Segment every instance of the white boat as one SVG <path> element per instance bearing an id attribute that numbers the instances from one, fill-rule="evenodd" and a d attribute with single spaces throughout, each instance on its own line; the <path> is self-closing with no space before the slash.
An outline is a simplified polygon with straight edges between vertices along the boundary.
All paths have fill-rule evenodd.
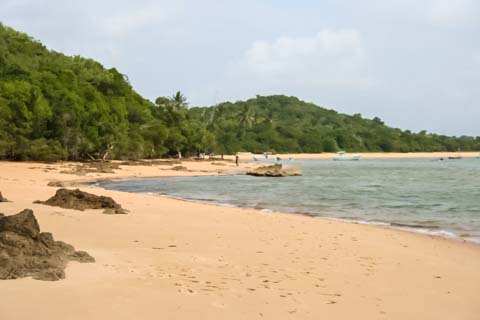
<path id="1" fill-rule="evenodd" d="M 360 154 L 345 155 L 345 152 L 343 151 L 339 152 L 338 152 L 336 156 L 333 157 L 333 160 L 340 161 L 351 161 L 360 160 L 361 156 Z"/>

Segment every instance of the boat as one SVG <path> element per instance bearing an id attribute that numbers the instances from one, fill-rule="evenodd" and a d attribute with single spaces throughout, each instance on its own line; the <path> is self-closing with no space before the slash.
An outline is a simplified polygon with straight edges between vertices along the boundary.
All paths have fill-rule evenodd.
<path id="1" fill-rule="evenodd" d="M 349 155 L 347 156 L 344 151 L 339 151 L 336 156 L 333 157 L 333 160 L 340 161 L 351 161 L 360 160 L 361 156 L 360 154 L 355 154 Z"/>

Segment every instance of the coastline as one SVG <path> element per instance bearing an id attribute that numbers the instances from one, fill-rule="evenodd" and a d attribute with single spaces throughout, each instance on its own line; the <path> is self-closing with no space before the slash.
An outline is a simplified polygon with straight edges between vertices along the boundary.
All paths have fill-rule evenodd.
<path id="1" fill-rule="evenodd" d="M 420 234 L 429 237 L 436 237 L 451 241 L 467 243 L 479 246 L 480 250 L 480 242 L 467 238 L 463 238 L 452 233 L 444 229 L 432 230 L 423 227 L 419 228 L 406 224 L 390 223 L 382 221 L 371 221 L 340 218 L 325 216 L 320 216 L 306 212 L 290 211 L 292 212 L 257 207 L 238 205 L 226 202 L 216 202 L 172 195 L 168 194 L 147 192 L 137 192 L 125 190 L 118 190 L 106 188 L 100 184 L 103 182 L 129 180 L 133 178 L 122 178 L 118 179 L 111 179 L 86 181 L 79 184 L 88 187 L 93 187 L 107 190 L 137 194 L 141 194 L 158 197 L 210 206 L 216 206 L 220 207 L 244 209 L 257 211 L 261 213 L 282 214 L 288 214 L 304 216 L 310 218 L 314 218 L 345 223 L 349 223 L 359 225 L 364 225 L 410 233 Z M 176 176 L 164 176 L 160 177 L 144 177 L 139 179 L 164 179 L 173 178 Z M 192 176 L 191 177 L 199 177 L 199 175 Z M 231 175 L 235 175 L 233 172 Z"/>
<path id="2" fill-rule="evenodd" d="M 403 153 L 393 152 L 389 153 L 373 152 L 353 152 L 348 154 L 356 153 L 361 155 L 362 159 L 402 159 L 433 158 L 431 159 L 440 158 L 448 159 L 446 158 L 450 157 L 475 158 L 480 158 L 480 152 L 425 152 Z M 291 158 L 301 160 L 331 160 L 336 154 L 336 153 L 296 154 L 287 153 L 287 154 L 270 155 L 270 158 L 274 159 L 277 155 L 283 159 Z M 245 154 L 240 154 L 240 160 L 252 160 L 252 155 L 262 159 L 262 154 Z M 230 157 L 228 158 L 232 159 L 234 158 Z"/>
<path id="3" fill-rule="evenodd" d="M 94 265 L 68 264 L 66 279 L 57 283 L 43 282 L 27 279 L 0 282 L 0 289 L 5 293 L 0 302 L 1 319 L 26 319 L 33 316 L 56 319 L 114 318 L 118 319 L 162 317 L 180 319 L 199 318 L 317 319 L 327 315 L 332 318 L 444 319 L 451 318 L 474 319 L 480 311 L 476 298 L 480 285 L 480 251 L 478 245 L 388 228 L 282 213 L 268 214 L 255 209 L 226 207 L 148 195 L 106 190 L 77 184 L 94 180 L 217 174 L 237 169 L 232 163 L 218 167 L 208 162 L 183 162 L 190 172 L 167 170 L 163 167 L 122 166 L 115 174 L 87 174 L 83 177 L 60 173 L 68 164 L 48 164 L 0 162 L 0 191 L 13 202 L 0 204 L 0 212 L 14 214 L 28 207 L 34 210 L 43 231 L 51 231 L 54 236 L 92 254 L 98 260 Z M 125 216 L 106 216 L 95 210 L 77 211 L 32 204 L 33 200 L 44 200 L 52 195 L 56 189 L 45 185 L 51 180 L 65 181 L 87 192 L 111 196 L 131 212 Z M 240 170 L 253 165 L 241 163 Z"/>

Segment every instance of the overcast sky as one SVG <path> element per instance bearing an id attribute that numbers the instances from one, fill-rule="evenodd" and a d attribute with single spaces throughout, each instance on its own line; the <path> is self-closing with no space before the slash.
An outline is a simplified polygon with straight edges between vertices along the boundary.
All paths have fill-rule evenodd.
<path id="1" fill-rule="evenodd" d="M 94 58 L 107 67 L 115 67 L 128 76 L 134 88 L 144 96 L 152 100 L 159 96 L 170 95 L 179 90 L 185 93 L 192 105 L 208 105 L 227 100 L 244 100 L 256 95 L 287 94 L 348 114 L 359 113 L 366 117 L 380 116 L 388 125 L 416 131 L 424 129 L 430 132 L 455 135 L 480 135 L 480 0 L 295 0 L 245 0 L 241 1 L 217 0 L 130 0 L 0 0 L 0 21 L 33 36 L 54 50 Z"/>

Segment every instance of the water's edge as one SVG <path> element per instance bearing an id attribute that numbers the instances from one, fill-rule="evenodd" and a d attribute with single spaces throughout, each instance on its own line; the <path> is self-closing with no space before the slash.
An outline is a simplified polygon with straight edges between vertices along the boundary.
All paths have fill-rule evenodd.
<path id="1" fill-rule="evenodd" d="M 349 219 L 315 215 L 307 212 L 274 210 L 260 207 L 243 205 L 239 205 L 231 203 L 197 199 L 192 197 L 183 197 L 171 195 L 167 193 L 153 192 L 138 192 L 125 190 L 111 189 L 106 187 L 104 183 L 115 181 L 119 181 L 138 180 L 143 178 L 133 178 L 125 178 L 98 180 L 94 182 L 91 181 L 84 184 L 94 187 L 114 191 L 141 194 L 166 198 L 194 203 L 218 206 L 223 207 L 237 208 L 255 210 L 262 213 L 276 213 L 302 215 L 311 218 L 317 218 L 329 221 L 336 221 L 353 224 L 366 225 L 411 233 L 450 240 L 452 241 L 468 243 L 480 246 L 480 240 L 460 237 L 449 231 L 440 228 L 432 230 L 423 226 L 413 226 L 406 224 L 393 223 L 381 221 L 370 221 L 355 219 Z M 164 179 L 175 178 L 170 176 L 168 177 L 149 177 L 144 179 Z"/>

